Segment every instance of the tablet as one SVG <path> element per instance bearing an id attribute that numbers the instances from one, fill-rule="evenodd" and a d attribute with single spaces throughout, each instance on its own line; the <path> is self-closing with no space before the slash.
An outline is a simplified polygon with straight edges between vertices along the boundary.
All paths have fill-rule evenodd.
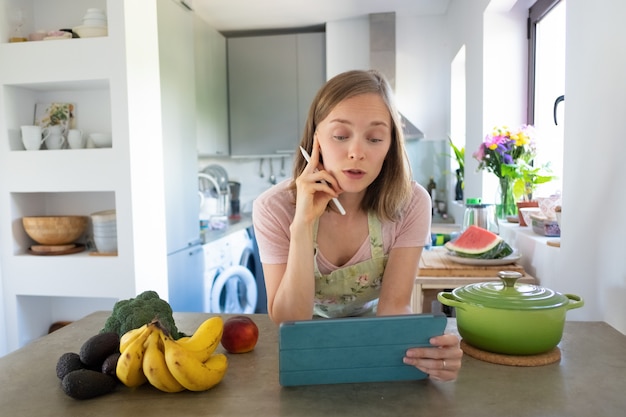
<path id="1" fill-rule="evenodd" d="M 323 319 L 283 322 L 279 328 L 279 382 L 283 386 L 412 380 L 422 379 L 428 376 L 417 368 L 402 363 L 407 348 L 431 346 L 428 340 L 433 336 L 443 334 L 448 319 L 442 314 L 413 314 L 393 316 Z"/>

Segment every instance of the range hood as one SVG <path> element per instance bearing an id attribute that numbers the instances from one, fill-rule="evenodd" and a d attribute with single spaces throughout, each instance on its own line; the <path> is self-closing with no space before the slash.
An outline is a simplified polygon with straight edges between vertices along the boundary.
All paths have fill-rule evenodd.
<path id="1" fill-rule="evenodd" d="M 395 92 L 396 68 L 396 43 L 395 12 L 388 13 L 378 13 L 369 15 L 370 40 L 370 68 L 375 69 L 383 73 L 389 82 Z M 404 134 L 406 140 L 416 140 L 424 138 L 424 133 L 409 120 L 400 112 L 401 122 L 403 126 Z"/>

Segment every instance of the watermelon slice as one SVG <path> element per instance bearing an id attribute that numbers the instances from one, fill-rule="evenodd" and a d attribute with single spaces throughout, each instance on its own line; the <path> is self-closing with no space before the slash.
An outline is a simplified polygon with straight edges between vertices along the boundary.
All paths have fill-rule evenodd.
<path id="1" fill-rule="evenodd" d="M 477 226 L 472 225 L 467 228 L 458 238 L 453 241 L 447 242 L 444 246 L 449 250 L 453 252 L 457 255 L 463 257 L 482 259 L 498 259 L 503 258 L 513 253 L 513 249 L 499 236 L 487 230 Z"/>

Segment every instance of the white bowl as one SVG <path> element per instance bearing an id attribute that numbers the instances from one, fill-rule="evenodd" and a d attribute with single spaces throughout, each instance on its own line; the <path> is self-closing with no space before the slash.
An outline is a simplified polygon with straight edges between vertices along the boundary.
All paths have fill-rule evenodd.
<path id="1" fill-rule="evenodd" d="M 110 210 L 105 210 L 91 213 L 91 215 L 92 221 L 97 222 L 116 220 L 116 210 L 114 209 L 108 209 Z"/>
<path id="2" fill-rule="evenodd" d="M 103 18 L 89 18 L 83 20 L 83 26 L 90 27 L 106 27 L 107 25 L 107 21 Z"/>
<path id="3" fill-rule="evenodd" d="M 79 26 L 72 28 L 73 32 L 77 34 L 81 38 L 100 37 L 108 35 L 108 31 L 107 26 L 86 26 Z"/>
<path id="4" fill-rule="evenodd" d="M 104 11 L 102 9 L 96 8 L 88 8 L 86 12 L 86 14 L 99 14 L 104 15 Z"/>
<path id="5" fill-rule="evenodd" d="M 97 148 L 108 148 L 112 147 L 112 137 L 110 133 L 92 133 L 88 136 Z"/>
<path id="6" fill-rule="evenodd" d="M 108 237 L 94 236 L 94 241 L 97 251 L 103 253 L 110 253 L 117 252 L 117 237 Z"/>
<path id="7" fill-rule="evenodd" d="M 531 226 L 532 224 L 531 214 L 541 214 L 541 209 L 538 207 L 528 207 L 524 208 L 520 208 L 519 210 L 523 217 L 524 221 L 527 226 Z"/>
<path id="8" fill-rule="evenodd" d="M 84 16 L 83 15 L 83 20 L 88 19 L 101 19 L 106 20 L 106 15 L 104 11 L 96 8 L 92 8 L 94 9 L 88 9 Z"/>
<path id="9" fill-rule="evenodd" d="M 94 224 L 92 228 L 94 234 L 103 235 L 113 235 L 117 234 L 117 228 L 115 224 L 108 226 L 100 226 L 96 224 Z"/>

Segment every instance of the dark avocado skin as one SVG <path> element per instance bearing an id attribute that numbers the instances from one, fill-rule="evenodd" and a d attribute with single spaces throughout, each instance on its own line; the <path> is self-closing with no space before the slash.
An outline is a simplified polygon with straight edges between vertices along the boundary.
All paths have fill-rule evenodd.
<path id="1" fill-rule="evenodd" d="M 81 400 L 93 398 L 99 396 L 112 392 L 115 388 L 117 382 L 116 378 L 98 371 L 87 369 L 79 369 L 71 372 L 64 376 L 61 383 L 63 391 L 70 397 Z"/>
<path id="2" fill-rule="evenodd" d="M 118 334 L 114 332 L 108 332 L 104 333 L 100 333 L 88 339 L 82 346 L 79 353 L 80 359 L 89 369 L 100 370 L 103 363 L 108 356 L 119 351 L 119 347 L 120 339 Z"/>
<path id="3" fill-rule="evenodd" d="M 121 354 L 119 351 L 113 353 L 106 358 L 102 364 L 101 371 L 106 374 L 111 376 L 116 377 L 116 371 L 117 363 Z"/>
<path id="4" fill-rule="evenodd" d="M 79 355 L 74 352 L 67 352 L 62 355 L 57 362 L 56 369 L 57 378 L 62 379 L 69 373 L 86 367 L 84 363 L 80 359 Z"/>

